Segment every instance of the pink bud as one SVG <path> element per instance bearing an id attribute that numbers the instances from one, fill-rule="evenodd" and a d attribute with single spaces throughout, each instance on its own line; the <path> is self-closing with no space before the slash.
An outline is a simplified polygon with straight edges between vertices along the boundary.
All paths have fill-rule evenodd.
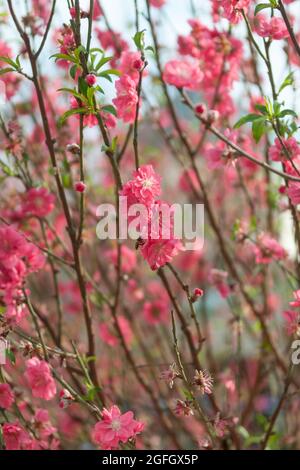
<path id="1" fill-rule="evenodd" d="M 86 77 L 86 82 L 89 86 L 93 86 L 96 82 L 96 76 L 93 74 L 88 74 Z"/>
<path id="2" fill-rule="evenodd" d="M 143 61 L 140 59 L 138 59 L 134 61 L 133 64 L 133 68 L 139 71 L 142 69 L 143 65 Z"/>
<path id="3" fill-rule="evenodd" d="M 201 115 L 202 114 L 206 111 L 206 109 L 204 105 L 200 103 L 201 104 L 196 105 L 195 107 L 195 111 L 196 113 Z"/>
<path id="4" fill-rule="evenodd" d="M 76 11 L 75 7 L 71 7 L 70 10 L 71 17 L 74 18 L 76 17 Z"/>
<path id="5" fill-rule="evenodd" d="M 196 302 L 196 300 L 204 295 L 204 291 L 203 290 L 199 288 L 195 288 L 192 296 L 191 299 L 192 302 Z"/>
<path id="6" fill-rule="evenodd" d="M 85 192 L 86 188 L 86 184 L 81 181 L 77 182 L 76 182 L 74 187 L 77 192 L 81 193 Z"/>

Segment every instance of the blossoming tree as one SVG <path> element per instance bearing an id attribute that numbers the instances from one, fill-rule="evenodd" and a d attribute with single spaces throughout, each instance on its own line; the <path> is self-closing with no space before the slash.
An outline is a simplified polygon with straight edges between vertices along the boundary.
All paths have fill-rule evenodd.
<path id="1" fill-rule="evenodd" d="M 0 447 L 9 450 L 98 448 L 103 449 L 296 449 L 300 447 L 298 353 L 300 290 L 300 231 L 298 206 L 300 202 L 300 153 L 297 106 L 300 58 L 299 0 L 209 0 L 184 2 L 188 20 L 177 27 L 175 44 L 170 44 L 165 28 L 177 0 L 130 0 L 130 31 L 117 31 L 110 2 L 95 0 L 29 1 L 7 0 L 0 4 L 0 166 L 1 186 L 0 217 L 0 345 L 8 344 L 0 368 Z M 205 204 L 205 245 L 190 252 L 174 233 L 173 203 Z M 139 222 L 140 236 L 134 241 L 120 236 L 120 197 L 127 199 L 126 217 L 133 222 L 132 208 L 139 204 L 146 209 L 146 218 Z M 116 209 L 116 236 L 111 241 L 96 237 L 98 205 L 111 203 Z M 161 215 L 164 207 L 171 211 L 168 237 Z M 155 219 L 156 230 L 149 232 Z"/>

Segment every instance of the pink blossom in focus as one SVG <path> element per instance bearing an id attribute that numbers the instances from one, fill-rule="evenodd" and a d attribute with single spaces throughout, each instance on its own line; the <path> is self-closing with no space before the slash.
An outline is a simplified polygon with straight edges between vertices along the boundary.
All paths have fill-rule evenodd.
<path id="1" fill-rule="evenodd" d="M 115 404 L 109 410 L 104 408 L 102 412 L 102 420 L 97 423 L 94 427 L 92 434 L 93 441 L 103 450 L 108 450 L 117 449 L 120 443 L 126 443 L 129 439 L 133 439 L 143 430 L 144 424 L 135 420 L 133 413 L 129 411 L 122 415 L 120 410 Z"/>

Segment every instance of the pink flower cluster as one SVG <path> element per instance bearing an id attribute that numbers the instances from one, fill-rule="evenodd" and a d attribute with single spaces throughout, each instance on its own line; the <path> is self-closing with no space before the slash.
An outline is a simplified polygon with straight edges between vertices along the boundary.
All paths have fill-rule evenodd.
<path id="1" fill-rule="evenodd" d="M 144 235 L 141 244 L 141 252 L 143 257 L 149 264 L 152 270 L 156 270 L 172 260 L 174 256 L 178 253 L 181 247 L 179 240 L 174 237 L 172 220 L 170 220 L 167 226 L 163 226 L 162 219 L 163 208 L 169 208 L 168 204 L 162 201 L 157 201 L 156 198 L 160 195 L 161 189 L 161 177 L 155 173 L 152 165 L 146 165 L 141 167 L 133 173 L 133 179 L 125 184 L 120 194 L 127 197 L 128 210 L 134 204 L 142 204 L 147 211 L 147 218 L 142 221 L 143 226 L 139 229 Z"/>
<path id="2" fill-rule="evenodd" d="M 135 119 L 136 113 L 136 109 L 138 98 L 135 81 L 128 75 L 122 75 L 119 80 L 117 80 L 115 85 L 117 93 L 117 96 L 113 100 L 114 105 L 116 106 L 117 110 L 118 117 L 126 123 L 133 123 Z"/>
<path id="3" fill-rule="evenodd" d="M 287 253 L 284 249 L 276 240 L 266 233 L 262 233 L 257 239 L 257 243 L 254 247 L 254 251 L 256 258 L 256 263 L 261 264 L 268 264 L 275 260 L 279 261 L 284 259 L 287 257 Z"/>
<path id="4" fill-rule="evenodd" d="M 103 450 L 112 450 L 117 449 L 120 443 L 125 443 L 134 438 L 144 429 L 144 423 L 135 420 L 132 410 L 122 414 L 119 408 L 114 404 L 109 410 L 103 408 L 102 415 L 102 420 L 95 425 L 92 435 L 93 441 Z"/>
<path id="5" fill-rule="evenodd" d="M 238 40 L 227 33 L 221 32 L 214 27 L 210 28 L 198 20 L 193 19 L 188 21 L 192 31 L 186 36 L 178 35 L 178 52 L 183 56 L 196 60 L 199 71 L 203 73 L 203 78 L 200 84 L 199 91 L 203 91 L 205 100 L 209 103 L 209 105 L 224 115 L 232 114 L 234 110 L 234 106 L 230 94 L 234 81 L 238 80 L 239 72 L 239 65 L 242 59 L 242 43 Z M 214 102 L 216 86 L 219 90 L 218 101 Z"/>
<path id="6" fill-rule="evenodd" d="M 197 90 L 203 78 L 203 74 L 200 69 L 200 64 L 196 62 L 192 62 L 185 60 L 170 60 L 165 66 L 163 77 L 164 80 L 167 84 L 172 85 L 178 88 L 185 88 L 193 90 Z"/>
<path id="7" fill-rule="evenodd" d="M 33 396 L 39 398 L 46 400 L 50 400 L 55 396 L 56 392 L 56 384 L 51 373 L 50 367 L 48 363 L 35 357 L 26 361 L 26 368 L 25 377 L 27 380 L 32 391 Z"/>
<path id="8" fill-rule="evenodd" d="M 14 394 L 9 384 L 5 383 L 1 384 L 0 385 L 0 408 L 5 409 L 9 409 L 14 401 Z"/>
<path id="9" fill-rule="evenodd" d="M 299 311 L 295 310 L 288 310 L 283 313 L 286 323 L 286 328 L 287 334 L 291 336 L 296 335 L 300 336 L 300 318 Z M 300 307 L 300 290 L 298 290 L 293 292 L 294 300 L 295 301 L 290 302 L 290 306 L 294 309 Z"/>
<path id="10" fill-rule="evenodd" d="M 247 13 L 249 5 L 251 0 L 212 0 L 213 4 L 213 11 L 218 13 L 221 11 L 222 16 L 229 20 L 231 24 L 237 24 L 243 19 L 242 12 Z"/>
<path id="11" fill-rule="evenodd" d="M 262 37 L 268 37 L 275 40 L 279 40 L 284 39 L 289 37 L 289 34 L 283 19 L 278 17 L 273 17 L 268 19 L 265 15 L 261 14 L 256 16 L 255 21 L 255 30 L 258 35 Z"/>
<path id="12" fill-rule="evenodd" d="M 23 301 L 22 287 L 24 287 L 25 281 L 28 275 L 41 269 L 44 264 L 44 257 L 36 246 L 26 240 L 24 236 L 11 227 L 0 227 L 0 237 L 2 241 L 0 248 L 0 288 L 2 299 L 6 306 L 6 311 L 5 315 L 7 319 L 13 323 L 19 323 L 27 311 Z"/>

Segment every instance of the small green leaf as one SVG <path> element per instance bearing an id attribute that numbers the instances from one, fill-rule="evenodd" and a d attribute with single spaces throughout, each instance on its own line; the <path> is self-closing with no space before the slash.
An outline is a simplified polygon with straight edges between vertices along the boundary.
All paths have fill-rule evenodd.
<path id="1" fill-rule="evenodd" d="M 293 85 L 294 81 L 294 74 L 292 71 L 284 80 L 279 89 L 278 95 L 279 94 L 287 87 Z"/>
<path id="2" fill-rule="evenodd" d="M 78 114 L 84 114 L 88 111 L 87 110 L 86 108 L 75 108 L 67 111 L 59 118 L 58 125 L 61 126 L 70 116 Z"/>
<path id="3" fill-rule="evenodd" d="M 256 120 L 261 119 L 261 116 L 256 114 L 249 114 L 243 117 L 235 123 L 234 127 L 235 129 L 239 128 L 243 125 L 247 123 L 252 122 Z"/>
<path id="4" fill-rule="evenodd" d="M 254 14 L 255 16 L 261 11 L 268 8 L 272 8 L 272 5 L 269 3 L 261 3 L 263 4 L 259 4 L 256 6 Z"/>
<path id="5" fill-rule="evenodd" d="M 278 114 L 279 119 L 280 118 L 282 118 L 288 116 L 292 116 L 296 118 L 297 120 L 298 116 L 295 111 L 294 111 L 290 109 L 287 109 L 282 111 Z"/>
<path id="6" fill-rule="evenodd" d="M 264 116 L 263 118 L 260 118 L 253 121 L 252 126 L 252 133 L 256 143 L 258 143 L 266 131 L 267 129 L 265 121 L 265 120 Z"/>
<path id="7" fill-rule="evenodd" d="M 145 30 L 146 32 L 145 28 L 144 30 L 137 32 L 133 38 L 135 44 L 138 50 L 143 51 L 145 46 L 144 42 Z"/>
<path id="8" fill-rule="evenodd" d="M 116 118 L 117 116 L 117 112 L 114 106 L 110 105 L 106 105 L 101 107 L 101 110 L 107 113 L 114 115 Z"/>
<path id="9" fill-rule="evenodd" d="M 0 71 L 0 76 L 10 72 L 15 71 L 15 69 L 11 67 L 6 67 L 8 68 L 1 68 Z"/>

